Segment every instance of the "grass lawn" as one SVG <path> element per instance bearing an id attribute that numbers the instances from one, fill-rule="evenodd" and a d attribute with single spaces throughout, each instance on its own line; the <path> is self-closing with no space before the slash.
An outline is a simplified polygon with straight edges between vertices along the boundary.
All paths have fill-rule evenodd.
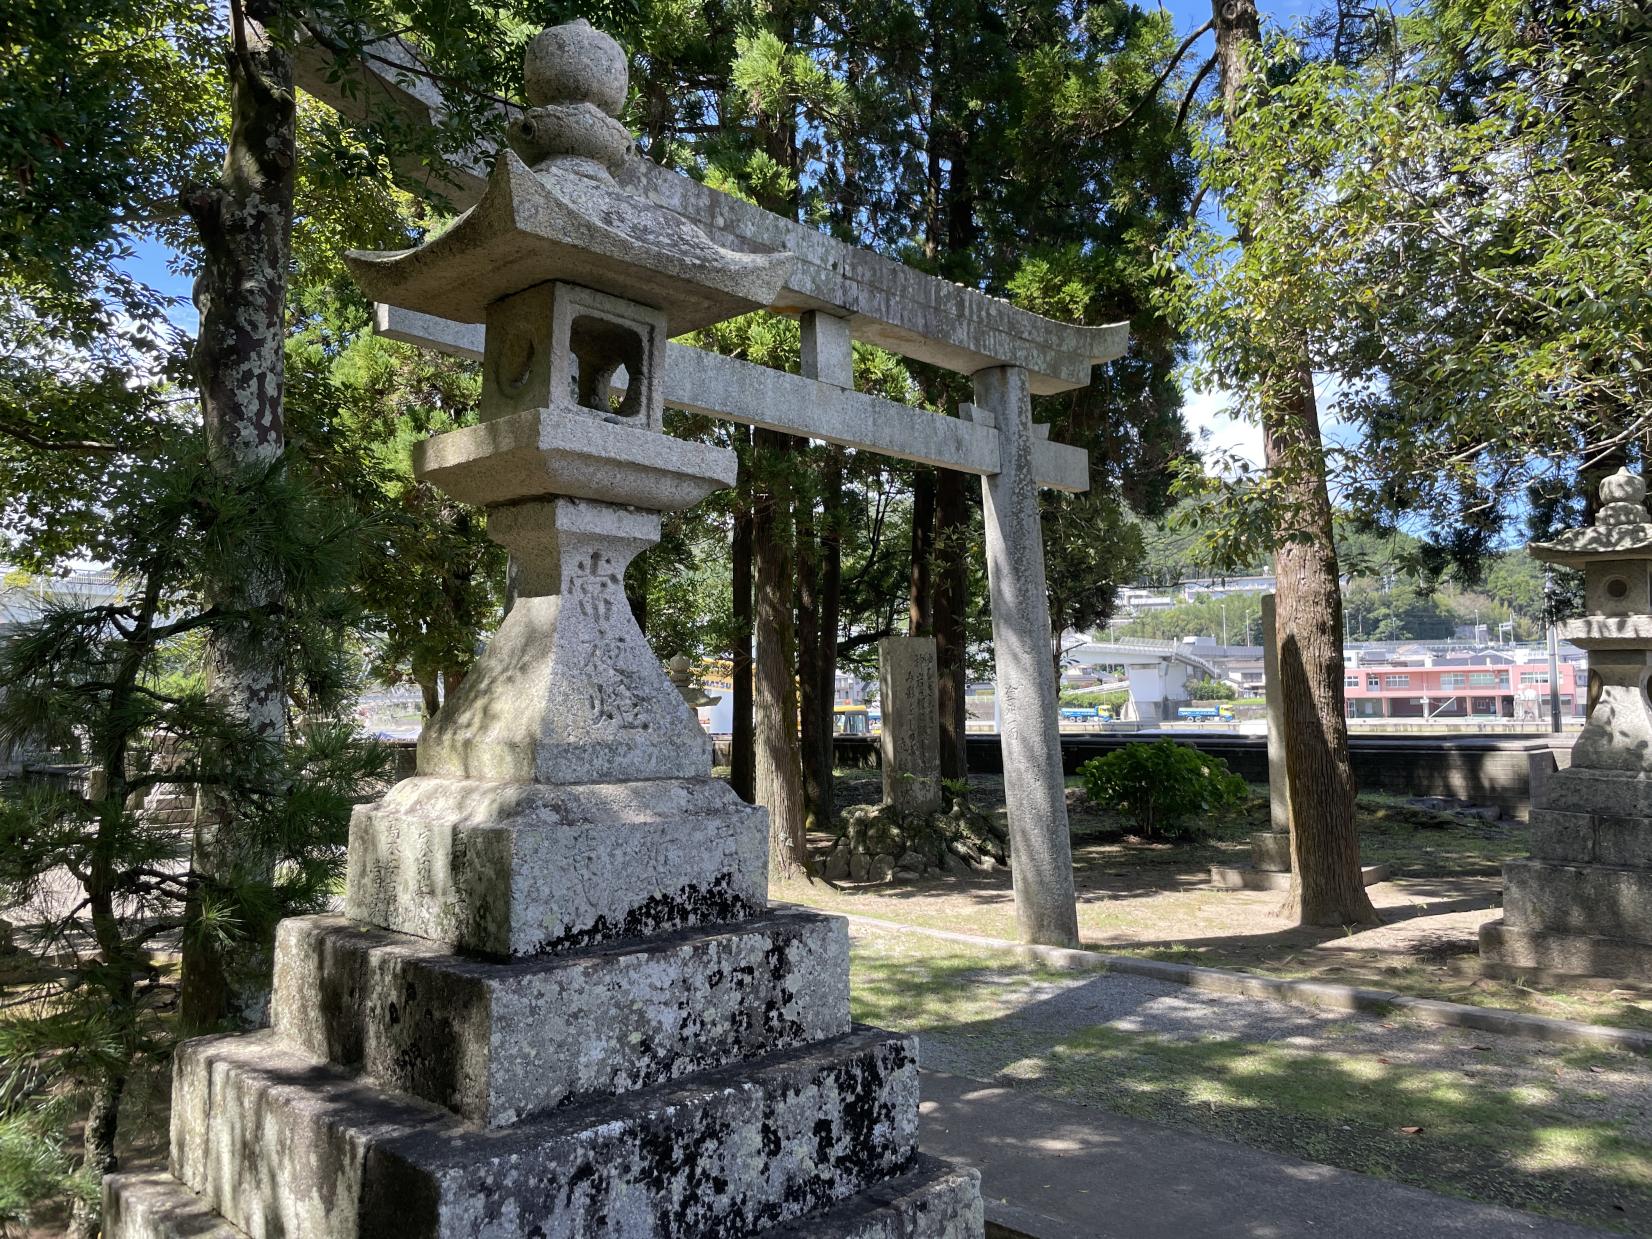
<path id="1" fill-rule="evenodd" d="M 919 1034 L 924 1061 L 961 1073 L 1429 1189 L 1641 1234 L 1652 1228 L 1652 1065 L 1631 1055 L 1567 1049 L 1433 1029 L 1423 1032 L 1373 1020 L 1331 1023 L 1325 1037 L 1257 1041 L 1213 1036 L 1190 1039 L 1099 1024 L 1068 1029 L 1017 1016 L 1064 987 L 1094 983 L 986 952 L 926 938 L 857 932 L 853 955 L 853 1004 L 858 1020 Z M 1365 1042 L 1338 1047 L 1338 1031 L 1406 1040 L 1413 1052 L 1374 1053 Z M 1443 1046 L 1437 1062 L 1415 1055 L 1418 1038 Z"/>
<path id="2" fill-rule="evenodd" d="M 1652 1029 L 1652 992 L 1521 984 L 1479 977 L 1476 933 L 1481 922 L 1500 915 L 1502 861 L 1528 853 L 1527 827 L 1516 821 L 1489 822 L 1414 808 L 1392 797 L 1362 796 L 1358 804 L 1364 858 L 1392 863 L 1395 878 L 1369 891 L 1386 924 L 1355 932 L 1290 927 L 1279 916 L 1282 898 L 1278 893 L 1223 890 L 1209 884 L 1209 866 L 1249 860 L 1248 834 L 1266 821 L 1266 800 L 1256 794 L 1246 812 L 1212 824 L 1210 836 L 1192 843 L 1162 843 L 1135 838 L 1122 818 L 1075 803 L 1070 814 L 1081 939 L 1094 949 L 1294 978 L 1313 978 L 1379 987 L 1416 995 L 1606 1024 Z M 804 879 L 774 882 L 770 894 L 776 899 L 911 924 L 1010 939 L 1017 937 L 1009 874 L 932 876 L 908 883 L 832 886 Z M 839 805 L 878 799 L 878 771 L 839 771 Z M 1003 811 L 1002 785 L 996 778 L 971 776 L 977 803 Z"/>

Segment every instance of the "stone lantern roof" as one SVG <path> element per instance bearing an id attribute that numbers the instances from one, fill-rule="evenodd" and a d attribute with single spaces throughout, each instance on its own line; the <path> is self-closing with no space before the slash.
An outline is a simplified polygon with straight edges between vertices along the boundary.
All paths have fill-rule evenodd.
<path id="1" fill-rule="evenodd" d="M 1559 624 L 1560 634 L 1586 650 L 1652 649 L 1652 520 L 1645 506 L 1646 481 L 1624 467 L 1600 483 L 1601 506 L 1594 525 L 1565 531 L 1552 541 L 1530 544 L 1530 552 L 1535 559 L 1582 570 L 1585 577 L 1585 616 Z"/>
<path id="2" fill-rule="evenodd" d="M 630 150 L 631 137 L 616 118 L 627 94 L 625 54 L 610 37 L 581 21 L 546 31 L 527 48 L 525 78 L 531 107 L 512 122 L 482 198 L 439 236 L 414 249 L 382 252 L 352 251 L 345 262 L 366 295 L 377 301 L 460 322 L 484 322 L 490 305 L 527 288 L 554 281 L 588 287 L 663 311 L 672 336 L 774 304 L 795 259 L 786 251 L 741 252 L 722 247 L 687 218 L 620 188 L 614 178 Z"/>
<path id="3" fill-rule="evenodd" d="M 1529 552 L 1537 560 L 1581 569 L 1603 560 L 1652 559 L 1652 519 L 1645 506 L 1647 487 L 1645 480 L 1623 467 L 1600 483 L 1600 497 L 1606 501 L 1599 510 L 1595 525 L 1567 530 L 1551 541 L 1530 543 Z"/>

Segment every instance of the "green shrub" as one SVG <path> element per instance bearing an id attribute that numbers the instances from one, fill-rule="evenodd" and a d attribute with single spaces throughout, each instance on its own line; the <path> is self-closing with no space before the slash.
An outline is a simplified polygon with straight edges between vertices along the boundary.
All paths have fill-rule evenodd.
<path id="1" fill-rule="evenodd" d="M 1131 815 L 1143 836 L 1188 837 L 1198 832 L 1188 819 L 1244 805 L 1249 791 L 1243 779 L 1230 772 L 1225 762 L 1169 739 L 1152 742 L 1131 743 L 1114 752 L 1085 762 L 1079 769 L 1087 795 L 1095 804 Z"/>
<path id="2" fill-rule="evenodd" d="M 1237 695 L 1233 686 L 1226 682 L 1205 678 L 1187 683 L 1186 688 L 1189 699 L 1199 701 L 1222 700 L 1234 700 Z"/>

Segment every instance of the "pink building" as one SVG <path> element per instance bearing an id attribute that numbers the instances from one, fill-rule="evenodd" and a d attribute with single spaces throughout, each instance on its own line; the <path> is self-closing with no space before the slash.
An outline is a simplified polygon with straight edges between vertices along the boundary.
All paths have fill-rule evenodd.
<path id="1" fill-rule="evenodd" d="M 1348 717 L 1355 719 L 1474 718 L 1524 720 L 1546 720 L 1549 710 L 1549 670 L 1547 661 L 1489 663 L 1481 659 L 1424 656 L 1360 666 L 1355 655 L 1346 666 L 1344 684 Z M 1581 716 L 1584 709 L 1585 664 L 1561 661 L 1558 668 L 1562 716 Z"/>

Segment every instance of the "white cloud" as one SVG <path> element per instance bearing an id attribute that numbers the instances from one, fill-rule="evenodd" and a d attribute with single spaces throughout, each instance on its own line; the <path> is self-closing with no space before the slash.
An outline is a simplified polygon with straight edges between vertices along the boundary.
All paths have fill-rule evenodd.
<path id="1" fill-rule="evenodd" d="M 1192 391 L 1184 401 L 1183 416 L 1199 451 L 1213 463 L 1222 456 L 1236 455 L 1257 466 L 1262 462 L 1262 436 L 1260 427 L 1231 413 L 1235 403 L 1232 392 L 1218 389 Z"/>
<path id="2" fill-rule="evenodd" d="M 1233 414 L 1236 401 L 1232 392 L 1224 389 L 1191 391 L 1184 400 L 1183 415 L 1197 447 L 1214 469 L 1224 456 L 1238 456 L 1258 468 L 1263 459 L 1262 431 L 1259 425 Z M 1316 374 L 1315 385 L 1323 438 L 1327 445 L 1349 451 L 1357 450 L 1359 443 L 1358 427 L 1341 419 L 1339 406 L 1342 398 L 1349 390 L 1336 376 Z"/>

